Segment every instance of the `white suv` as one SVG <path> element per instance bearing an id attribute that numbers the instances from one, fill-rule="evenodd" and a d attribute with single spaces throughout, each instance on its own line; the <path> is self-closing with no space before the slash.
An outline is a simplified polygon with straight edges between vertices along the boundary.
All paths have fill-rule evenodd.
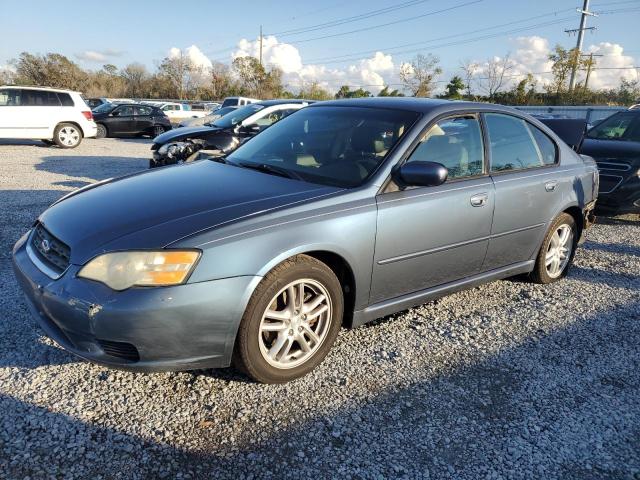
<path id="1" fill-rule="evenodd" d="M 97 129 L 90 109 L 78 92 L 42 87 L 18 86 L 0 86 L 0 138 L 13 139 L 39 139 L 48 144 L 54 143 L 63 148 L 75 148 L 81 143 L 83 137 L 96 137 Z"/>

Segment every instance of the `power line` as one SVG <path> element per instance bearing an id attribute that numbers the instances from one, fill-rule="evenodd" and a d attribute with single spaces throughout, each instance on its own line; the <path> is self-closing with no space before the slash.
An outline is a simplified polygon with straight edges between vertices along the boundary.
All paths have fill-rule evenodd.
<path id="1" fill-rule="evenodd" d="M 380 9 L 340 19 L 337 19 L 330 21 L 306 27 L 301 27 L 296 29 L 286 30 L 278 32 L 270 33 L 267 35 L 274 35 L 284 36 L 293 35 L 310 31 L 315 31 L 358 21 L 413 6 L 430 1 L 432 0 L 411 0 Z"/>
<path id="2" fill-rule="evenodd" d="M 362 28 L 349 31 L 315 37 L 292 42 L 293 45 L 297 45 L 303 43 L 337 37 L 374 29 L 397 24 L 442 13 L 475 4 L 480 3 L 485 0 L 473 0 L 464 3 L 438 10 L 415 16 L 405 18 L 393 21 Z"/>

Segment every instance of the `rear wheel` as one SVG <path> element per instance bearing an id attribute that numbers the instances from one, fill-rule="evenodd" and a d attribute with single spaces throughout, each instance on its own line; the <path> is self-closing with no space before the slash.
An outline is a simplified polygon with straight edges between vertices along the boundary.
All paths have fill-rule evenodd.
<path id="1" fill-rule="evenodd" d="M 573 217 L 566 213 L 562 213 L 555 219 L 545 237 L 538 255 L 534 269 L 530 276 L 531 280 L 537 283 L 546 284 L 554 282 L 566 276 L 573 260 L 578 237 L 577 226 Z"/>
<path id="2" fill-rule="evenodd" d="M 257 287 L 248 305 L 238 330 L 234 355 L 234 365 L 256 380 L 265 383 L 284 383 L 303 376 L 322 362 L 337 337 L 342 322 L 343 310 L 343 299 L 341 285 L 331 269 L 316 259 L 305 255 L 300 255 L 284 262 L 267 275 Z"/>
<path id="3" fill-rule="evenodd" d="M 68 149 L 77 147 L 82 142 L 82 133 L 76 125 L 69 123 L 61 123 L 55 128 L 53 141 L 60 147 Z"/>
<path id="4" fill-rule="evenodd" d="M 164 133 L 165 130 L 163 126 L 159 125 L 157 125 L 153 127 L 153 138 L 154 138 Z"/>
<path id="5" fill-rule="evenodd" d="M 97 129 L 96 138 L 103 138 L 107 137 L 108 133 L 106 126 L 102 124 L 97 124 Z"/>

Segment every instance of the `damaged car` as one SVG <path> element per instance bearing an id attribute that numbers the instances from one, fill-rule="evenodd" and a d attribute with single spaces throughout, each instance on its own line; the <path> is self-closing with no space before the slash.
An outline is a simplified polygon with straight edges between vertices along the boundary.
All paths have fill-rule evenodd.
<path id="1" fill-rule="evenodd" d="M 589 227 L 598 189 L 598 171 L 594 160 L 576 153 L 545 125 L 518 110 L 491 104 L 391 97 L 322 102 L 302 108 L 262 132 L 226 156 L 142 172 L 89 185 L 63 197 L 42 213 L 13 249 L 13 267 L 30 309 L 45 333 L 65 349 L 82 358 L 107 366 L 142 371 L 189 370 L 235 366 L 259 382 L 283 383 L 304 375 L 322 363 L 342 327 L 353 327 L 479 284 L 519 275 L 542 285 L 558 281 L 567 275 L 580 241 Z"/>
<path id="2" fill-rule="evenodd" d="M 198 158 L 194 155 L 202 151 L 202 154 L 221 155 L 228 154 L 234 150 L 244 141 L 254 136 L 269 126 L 296 111 L 312 103 L 312 101 L 287 99 L 263 101 L 249 104 L 234 110 L 209 124 L 197 127 L 185 127 L 172 130 L 156 137 L 151 148 L 152 152 L 149 167 L 151 168 L 186 162 Z"/>

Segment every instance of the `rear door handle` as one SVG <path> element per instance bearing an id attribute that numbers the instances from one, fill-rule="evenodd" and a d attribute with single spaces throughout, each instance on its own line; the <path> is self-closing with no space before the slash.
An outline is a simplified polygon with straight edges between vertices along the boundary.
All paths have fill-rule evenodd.
<path id="1" fill-rule="evenodd" d="M 488 198 L 488 194 L 486 193 L 480 193 L 474 195 L 470 197 L 470 202 L 473 207 L 481 207 L 487 204 Z"/>
<path id="2" fill-rule="evenodd" d="M 545 184 L 545 190 L 548 192 L 552 192 L 555 190 L 558 183 L 558 182 L 554 180 L 555 181 L 547 181 Z"/>

